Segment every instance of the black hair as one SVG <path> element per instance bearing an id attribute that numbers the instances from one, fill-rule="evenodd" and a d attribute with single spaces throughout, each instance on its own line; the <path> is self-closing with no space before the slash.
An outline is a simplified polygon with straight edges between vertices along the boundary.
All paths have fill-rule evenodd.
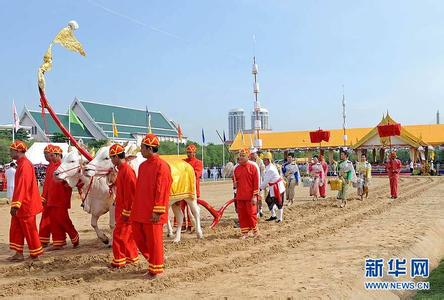
<path id="1" fill-rule="evenodd" d="M 12 161 L 9 165 L 11 166 L 9 167 L 14 167 L 17 165 L 13 162 Z"/>
<path id="2" fill-rule="evenodd" d="M 151 148 L 153 152 L 153 153 L 157 153 L 159 149 L 157 146 L 149 146 L 145 144 L 141 144 L 144 146 L 148 149 Z"/>
<path id="3" fill-rule="evenodd" d="M 289 153 L 288 152 L 287 157 L 294 157 L 294 154 L 293 153 Z"/>
<path id="4" fill-rule="evenodd" d="M 317 155 L 313 155 L 313 158 L 315 158 L 319 159 L 319 156 Z"/>
<path id="5" fill-rule="evenodd" d="M 120 159 L 124 159 L 125 157 L 125 152 L 120 152 L 122 153 L 117 154 L 118 158 Z"/>

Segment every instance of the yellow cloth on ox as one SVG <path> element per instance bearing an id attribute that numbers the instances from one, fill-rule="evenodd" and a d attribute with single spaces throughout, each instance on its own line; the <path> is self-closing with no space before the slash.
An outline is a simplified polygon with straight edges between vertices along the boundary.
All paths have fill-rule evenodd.
<path id="1" fill-rule="evenodd" d="M 163 158 L 169 165 L 171 169 L 172 179 L 171 193 L 170 200 L 192 199 L 196 199 L 196 180 L 194 170 L 192 166 L 184 161 L 180 159 L 174 158 Z"/>

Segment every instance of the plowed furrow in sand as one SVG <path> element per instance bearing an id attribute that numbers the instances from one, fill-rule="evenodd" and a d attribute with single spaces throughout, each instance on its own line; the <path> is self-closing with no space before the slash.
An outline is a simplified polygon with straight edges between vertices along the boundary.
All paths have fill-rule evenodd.
<path id="1" fill-rule="evenodd" d="M 324 235 L 332 234 L 344 227 L 350 226 L 359 221 L 367 215 L 378 215 L 389 209 L 394 205 L 400 205 L 404 202 L 414 197 L 419 193 L 438 184 L 430 185 L 428 180 L 422 180 L 417 184 L 411 185 L 401 194 L 398 202 L 391 205 L 386 204 L 381 201 L 372 203 L 365 207 L 360 207 L 359 210 L 350 209 L 347 213 L 320 224 L 313 224 L 310 226 L 289 235 L 289 231 L 285 231 L 283 236 L 273 231 L 274 240 L 246 241 L 240 241 L 233 247 L 224 247 L 223 253 L 232 253 L 228 259 L 221 260 L 218 254 L 213 253 L 205 262 L 194 268 L 182 268 L 179 270 L 169 270 L 168 275 L 161 279 L 163 281 L 157 281 L 150 284 L 143 283 L 135 286 L 133 282 L 109 291 L 95 291 L 90 295 L 95 298 L 110 297 L 125 297 L 143 292 L 155 292 L 175 285 L 182 282 L 195 282 L 201 280 L 210 276 L 216 272 L 227 272 L 234 271 L 241 267 L 247 267 L 262 262 L 264 257 L 269 257 L 275 255 L 281 255 L 288 251 L 292 251 L 300 243 L 309 241 Z"/>
<path id="2" fill-rule="evenodd" d="M 229 253 L 224 249 L 235 249 L 239 243 L 238 238 L 238 231 L 232 228 L 234 219 L 227 219 L 214 230 L 209 230 L 209 235 L 206 239 L 198 241 L 194 239 L 183 240 L 180 244 L 174 244 L 168 243 L 166 247 L 168 253 L 172 254 L 168 256 L 167 263 L 168 267 L 183 266 L 185 262 L 192 262 L 197 259 L 200 261 L 205 258 L 219 254 L 225 254 Z M 47 272 L 68 270 L 71 272 L 78 269 L 84 270 L 102 263 L 106 265 L 110 258 L 109 250 L 104 250 L 90 249 L 96 247 L 96 243 L 87 243 L 77 250 L 75 255 L 68 257 L 64 256 L 60 256 L 60 252 L 51 253 L 54 257 L 45 260 L 41 262 L 20 264 L 0 267 L 0 276 L 5 277 L 21 276 L 31 274 L 36 275 L 40 272 L 48 273 Z M 286 222 L 281 226 L 277 227 L 269 223 L 261 223 L 261 229 L 264 235 L 269 236 L 288 232 L 289 227 L 293 227 L 295 221 L 298 228 L 305 228 L 310 224 L 318 224 L 325 219 L 330 219 L 334 216 L 343 215 L 342 210 L 330 209 L 337 202 L 327 201 L 323 201 L 309 202 L 302 205 L 290 207 L 286 209 Z M 407 186 L 414 189 L 415 185 L 409 184 L 412 182 L 417 184 L 420 179 L 416 178 L 408 183 L 401 182 L 400 186 L 402 190 L 406 191 Z M 387 192 L 383 189 L 378 189 L 371 195 L 376 198 Z M 224 243 L 225 247 L 220 247 L 218 243 Z M 92 254 L 91 251 L 100 252 Z"/>
<path id="3" fill-rule="evenodd" d="M 102 266 L 109 261 L 109 252 L 91 255 L 85 254 L 76 256 L 72 259 L 56 258 L 46 263 L 24 266 L 20 270 L 14 269 L 21 275 L 29 272 L 28 276 L 34 276 L 49 270 L 55 270 L 37 278 L 30 278 L 10 283 L 0 286 L 3 296 L 20 295 L 22 290 L 33 289 L 45 289 L 60 285 L 75 286 L 77 291 L 82 285 L 83 292 L 95 297 L 103 298 L 125 296 L 164 289 L 184 281 L 197 281 L 209 276 L 215 272 L 227 272 L 242 267 L 249 266 L 262 261 L 264 256 L 270 256 L 284 253 L 295 247 L 300 243 L 314 239 L 322 235 L 334 233 L 339 229 L 357 222 L 367 215 L 380 214 L 391 207 L 386 204 L 388 200 L 381 197 L 388 191 L 377 189 L 370 198 L 364 201 L 353 201 L 343 210 L 333 207 L 332 202 L 328 203 L 322 202 L 313 204 L 308 207 L 299 206 L 287 209 L 286 218 L 284 226 L 277 226 L 273 224 L 261 224 L 261 230 L 264 237 L 260 240 L 237 241 L 237 231 L 230 226 L 225 226 L 209 235 L 208 239 L 203 241 L 189 240 L 184 243 L 177 245 L 168 244 L 166 248 L 168 274 L 161 280 L 148 283 L 137 279 L 144 267 L 143 265 L 125 270 L 113 272 Z M 401 194 L 399 199 L 390 205 L 399 205 L 429 187 L 432 180 L 415 178 L 415 180 L 406 179 L 401 181 Z M 115 280 L 116 288 L 110 291 L 93 288 L 85 283 L 103 280 Z M 62 273 L 60 269 L 70 269 L 69 275 Z M 8 275 L 17 275 L 10 271 Z"/>
<path id="4" fill-rule="evenodd" d="M 319 225 L 338 216 L 340 217 L 344 216 L 344 211 L 340 209 L 336 209 L 336 200 L 332 201 L 319 201 L 308 206 L 294 206 L 286 209 L 286 218 L 284 223 L 280 226 L 273 226 L 276 224 L 264 223 L 259 224 L 263 235 L 272 239 L 283 234 L 287 234 L 290 230 L 293 231 L 297 228 L 303 230 L 312 225 Z M 187 243 L 192 245 L 193 249 L 187 248 L 187 253 L 180 255 L 173 255 L 168 261 L 168 266 L 184 265 L 184 261 L 193 263 L 196 258 L 200 261 L 203 259 L 217 255 L 225 255 L 238 248 L 243 248 L 239 244 L 237 231 L 233 230 L 232 226 L 225 226 L 226 228 L 221 232 L 217 232 L 211 236 L 211 241 L 204 241 L 198 246 L 194 240 L 188 240 Z M 353 201 L 348 204 L 352 207 L 347 207 L 347 209 L 355 210 L 355 207 L 362 206 L 366 208 L 372 204 L 388 201 L 384 196 L 383 200 L 377 199 L 369 199 L 362 201 Z M 424 185 L 424 181 L 414 180 L 414 184 L 405 184 L 401 186 L 405 193 L 420 186 Z M 386 190 L 378 190 L 371 195 L 376 198 L 386 194 Z M 181 244 L 175 247 L 175 251 L 180 251 L 183 245 Z M 223 243 L 224 247 L 213 244 L 215 242 Z M 232 239 L 227 241 L 227 236 Z"/>

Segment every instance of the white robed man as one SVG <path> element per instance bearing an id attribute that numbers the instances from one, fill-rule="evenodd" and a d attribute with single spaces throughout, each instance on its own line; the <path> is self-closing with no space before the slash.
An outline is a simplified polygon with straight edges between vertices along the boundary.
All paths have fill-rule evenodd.
<path id="1" fill-rule="evenodd" d="M 272 155 L 270 152 L 266 152 L 263 156 L 263 160 L 265 167 L 265 171 L 264 176 L 261 182 L 260 189 L 262 191 L 268 188 L 268 193 L 265 200 L 271 212 L 271 217 L 265 220 L 270 221 L 276 220 L 277 224 L 283 221 L 283 207 L 285 187 L 283 179 L 279 174 L 277 167 L 272 163 Z M 276 217 L 276 207 L 278 210 L 278 217 Z"/>
<path id="2" fill-rule="evenodd" d="M 6 179 L 7 183 L 7 201 L 8 205 L 10 200 L 11 201 L 13 195 L 15 183 L 16 165 L 14 162 L 11 162 L 5 172 Z"/>

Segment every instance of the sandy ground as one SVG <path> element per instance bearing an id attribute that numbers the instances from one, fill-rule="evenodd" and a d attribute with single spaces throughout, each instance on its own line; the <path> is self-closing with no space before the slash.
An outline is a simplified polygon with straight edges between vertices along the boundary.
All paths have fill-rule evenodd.
<path id="1" fill-rule="evenodd" d="M 239 241 L 239 229 L 233 228 L 235 214 L 232 207 L 228 208 L 221 223 L 214 230 L 208 229 L 211 219 L 205 211 L 203 220 L 205 239 L 197 240 L 195 235 L 185 234 L 180 244 L 173 244 L 168 237 L 165 241 L 166 271 L 164 277 L 151 281 L 141 279 L 146 267 L 146 262 L 120 270 L 114 271 L 106 268 L 111 259 L 111 250 L 100 243 L 89 225 L 89 216 L 80 209 L 77 200 L 73 200 L 72 218 L 80 233 L 81 247 L 73 250 L 69 245 L 65 250 L 55 253 L 46 253 L 38 262 L 10 263 L 4 261 L 10 253 L 8 249 L 9 207 L 4 204 L 0 204 L 0 296 L 11 298 L 50 298 L 63 297 L 80 299 L 89 298 L 218 298 L 283 298 L 287 299 L 318 298 L 392 299 L 412 297 L 412 293 L 400 292 L 368 292 L 363 288 L 365 257 L 429 257 L 433 268 L 444 255 L 444 178 L 401 178 L 400 197 L 395 202 L 388 199 L 388 178 L 375 178 L 370 189 L 370 197 L 363 201 L 351 200 L 345 209 L 336 208 L 335 193 L 330 192 L 327 199 L 320 201 L 310 201 L 307 188 L 297 187 L 296 205 L 286 208 L 283 224 L 260 222 L 261 240 Z M 230 183 L 213 183 L 202 186 L 203 198 L 218 208 L 231 197 Z M 108 217 L 104 216 L 100 222 L 101 228 L 107 228 Z"/>

